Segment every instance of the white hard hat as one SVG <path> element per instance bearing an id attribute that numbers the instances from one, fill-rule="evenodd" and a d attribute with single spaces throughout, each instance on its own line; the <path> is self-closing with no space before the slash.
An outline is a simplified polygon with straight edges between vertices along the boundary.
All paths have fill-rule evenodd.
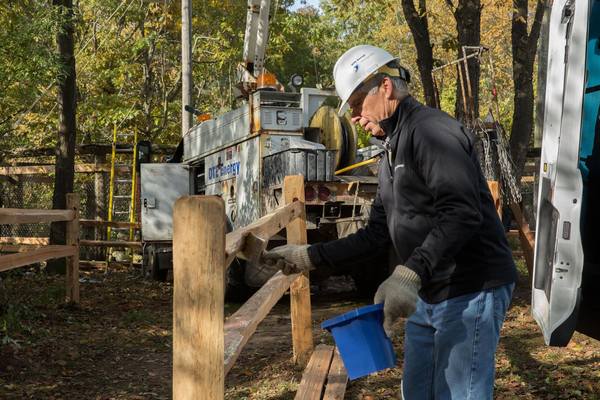
<path id="1" fill-rule="evenodd" d="M 345 107 L 349 98 L 358 87 L 362 83 L 377 73 L 390 62 L 398 59 L 385 50 L 371 45 L 360 45 L 347 50 L 336 62 L 333 72 L 336 91 L 342 102 L 339 111 L 341 114 L 345 109 Z M 399 76 L 397 69 L 394 75 Z M 386 68 L 386 72 L 390 69 Z"/>

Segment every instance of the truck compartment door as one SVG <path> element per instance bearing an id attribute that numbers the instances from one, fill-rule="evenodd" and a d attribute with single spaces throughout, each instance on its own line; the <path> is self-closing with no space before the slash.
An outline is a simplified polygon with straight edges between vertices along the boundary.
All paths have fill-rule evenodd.
<path id="1" fill-rule="evenodd" d="M 180 197 L 190 194 L 190 166 L 174 163 L 160 163 L 141 164 L 141 207 L 142 241 L 167 241 L 172 240 L 172 216 L 174 203 Z"/>

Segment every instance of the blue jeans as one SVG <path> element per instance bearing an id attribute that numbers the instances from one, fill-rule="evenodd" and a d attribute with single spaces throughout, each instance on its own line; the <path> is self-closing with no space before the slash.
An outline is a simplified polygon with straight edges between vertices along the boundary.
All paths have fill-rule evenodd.
<path id="1" fill-rule="evenodd" d="M 406 321 L 404 351 L 404 368 L 402 384 L 402 395 L 405 400 L 484 400 L 493 398 L 493 392 L 495 365 L 495 355 L 501 327 L 512 296 L 514 283 L 449 299 L 437 304 L 429 304 L 418 298 L 416 310 Z"/>

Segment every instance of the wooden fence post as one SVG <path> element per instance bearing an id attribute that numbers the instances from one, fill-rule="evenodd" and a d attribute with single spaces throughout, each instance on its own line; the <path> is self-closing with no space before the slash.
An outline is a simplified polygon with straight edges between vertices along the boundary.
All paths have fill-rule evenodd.
<path id="1" fill-rule="evenodd" d="M 487 181 L 488 186 L 490 190 L 494 203 L 497 212 L 500 218 L 501 220 L 502 218 L 502 210 L 501 189 L 499 183 L 499 181 Z"/>
<path id="2" fill-rule="evenodd" d="M 290 288 L 291 300 L 291 315 L 294 362 L 300 365 L 306 365 L 313 349 L 311 306 L 309 276 L 306 272 L 293 282 Z M 304 177 L 300 175 L 294 176 L 286 176 L 284 182 L 284 199 L 286 205 L 296 200 L 305 202 L 304 183 Z M 286 229 L 287 235 L 287 242 L 290 244 L 307 244 L 306 219 L 306 214 L 304 209 L 300 217 L 288 224 Z"/>
<path id="3" fill-rule="evenodd" d="M 66 205 L 68 210 L 73 210 L 74 214 L 73 219 L 66 222 L 66 245 L 75 246 L 76 248 L 75 254 L 66 258 L 66 301 L 68 302 L 79 303 L 80 299 L 79 274 L 79 213 L 80 199 L 78 194 L 72 193 L 68 193 L 66 199 Z"/>
<path id="4" fill-rule="evenodd" d="M 515 203 L 511 203 L 510 208 L 518 225 L 519 236 L 521 245 L 525 259 L 530 279 L 531 280 L 533 276 L 534 250 L 535 246 L 535 234 L 531 231 L 528 223 L 523 215 L 520 205 Z"/>
<path id="5" fill-rule="evenodd" d="M 204 196 L 186 196 L 177 200 L 174 207 L 173 220 L 173 262 L 174 284 L 173 311 L 173 400 L 179 400 L 219 400 L 224 398 L 224 290 L 225 246 L 225 219 L 224 204 L 221 198 Z"/>

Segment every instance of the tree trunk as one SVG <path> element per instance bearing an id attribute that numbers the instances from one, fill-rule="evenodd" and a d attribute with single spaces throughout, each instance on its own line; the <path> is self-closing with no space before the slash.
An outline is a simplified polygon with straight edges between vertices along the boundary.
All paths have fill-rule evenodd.
<path id="1" fill-rule="evenodd" d="M 515 166 L 515 175 L 519 183 L 526 161 L 526 155 L 533 131 L 533 108 L 534 104 L 533 91 L 533 68 L 542 21 L 546 6 L 546 0 L 538 0 L 531 32 L 528 33 L 528 0 L 513 0 L 513 10 L 511 38 L 513 55 L 514 105 L 513 121 L 511 129 L 510 146 L 511 155 Z"/>
<path id="2" fill-rule="evenodd" d="M 74 163 L 76 135 L 76 80 L 73 35 L 74 30 L 73 23 L 73 0 L 53 0 L 53 5 L 60 8 L 60 28 L 57 35 L 58 50 L 62 68 L 62 74 L 58 87 L 58 100 L 60 108 L 60 118 L 56 151 L 55 180 L 53 198 L 53 209 L 66 209 L 66 194 L 73 192 L 74 180 Z M 66 226 L 65 222 L 51 223 L 50 244 L 66 244 Z M 47 267 L 47 273 L 65 273 L 65 259 L 49 260 Z"/>
<path id="3" fill-rule="evenodd" d="M 550 13 L 545 10 L 549 8 L 546 3 L 543 17 L 538 47 L 537 64 L 537 79 L 535 105 L 534 147 L 541 147 L 542 138 L 546 88 L 547 69 L 549 45 L 548 41 L 549 33 L 549 27 Z"/>
<path id="4" fill-rule="evenodd" d="M 510 146 L 511 155 L 515 166 L 515 175 L 519 183 L 526 160 L 526 156 L 533 130 L 533 83 L 532 79 L 533 69 L 533 63 L 521 66 L 522 70 L 517 74 L 513 73 L 515 85 L 515 90 L 513 102 L 514 106 L 514 112 L 511 131 Z"/>
<path id="5" fill-rule="evenodd" d="M 419 10 L 417 11 L 414 4 L 414 0 L 402 0 L 402 6 L 404 15 L 412 34 L 417 52 L 417 63 L 424 93 L 425 103 L 432 107 L 436 107 L 434 87 L 431 72 L 433 68 L 433 56 L 432 51 L 433 47 L 430 40 L 426 7 L 426 0 L 419 0 Z"/>
<path id="6" fill-rule="evenodd" d="M 480 0 L 459 0 L 458 5 L 454 11 L 458 36 L 458 45 L 457 58 L 463 58 L 463 46 L 480 46 L 480 37 L 481 7 Z M 480 64 L 476 58 L 471 58 L 468 62 L 468 81 L 465 70 L 463 69 L 464 90 L 467 97 L 467 101 L 471 103 L 465 107 L 463 103 L 462 92 L 460 84 L 460 79 L 457 79 L 457 84 L 455 110 L 456 117 L 463 122 L 467 116 L 464 111 L 472 106 L 472 113 L 471 117 L 476 118 L 479 116 L 479 96 Z M 469 94 L 468 85 L 469 81 L 471 90 Z"/>

